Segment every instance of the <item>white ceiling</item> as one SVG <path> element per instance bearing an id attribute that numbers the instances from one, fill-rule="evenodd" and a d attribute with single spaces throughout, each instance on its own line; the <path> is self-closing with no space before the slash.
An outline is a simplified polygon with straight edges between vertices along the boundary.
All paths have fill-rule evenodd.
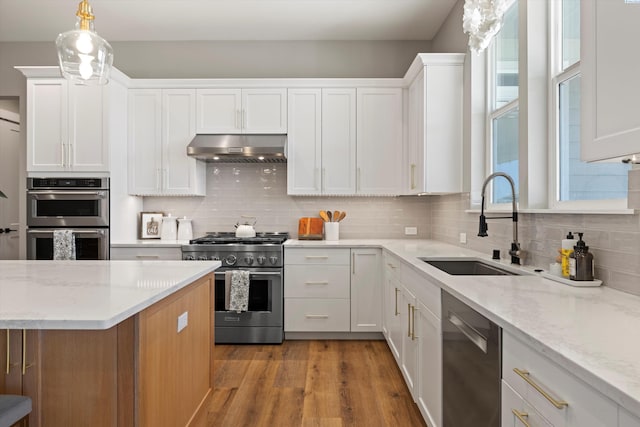
<path id="1" fill-rule="evenodd" d="M 94 10 L 96 31 L 109 41 L 228 40 L 431 40 L 457 0 L 89 0 Z M 75 23 L 75 14 L 79 0 L 0 0 L 0 41 L 53 41 L 58 33 L 72 29 Z"/>

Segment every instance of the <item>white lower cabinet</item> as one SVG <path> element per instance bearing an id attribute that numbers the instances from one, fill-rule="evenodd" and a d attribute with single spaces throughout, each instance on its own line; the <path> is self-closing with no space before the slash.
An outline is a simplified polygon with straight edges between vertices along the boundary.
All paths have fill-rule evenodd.
<path id="1" fill-rule="evenodd" d="M 350 249 L 285 248 L 284 319 L 284 332 L 350 332 Z"/>
<path id="2" fill-rule="evenodd" d="M 381 270 L 381 249 L 351 249 L 351 332 L 378 332 L 382 331 L 382 295 Z"/>
<path id="3" fill-rule="evenodd" d="M 415 401 L 416 399 L 416 394 L 418 371 L 418 343 L 416 339 L 415 329 L 415 309 L 417 305 L 417 301 L 415 296 L 407 287 L 403 286 L 400 296 L 400 309 L 402 325 L 402 342 L 401 363 L 400 368 L 409 389 Z"/>
<path id="4" fill-rule="evenodd" d="M 502 394 L 501 399 L 501 427 L 554 427 L 546 420 L 534 409 L 515 391 L 503 380 L 501 390 Z"/>
<path id="5" fill-rule="evenodd" d="M 110 250 L 110 259 L 113 260 L 181 260 L 182 256 L 181 247 L 112 247 Z"/>
<path id="6" fill-rule="evenodd" d="M 384 282 L 383 285 L 383 332 L 392 353 L 398 364 L 401 364 L 402 338 L 402 327 L 400 307 L 401 282 L 400 275 L 400 260 L 392 256 L 387 253 L 383 253 Z"/>
<path id="7" fill-rule="evenodd" d="M 285 248 L 285 283 L 284 287 L 285 305 L 284 332 L 381 332 L 382 306 L 382 283 L 380 278 L 381 249 L 315 248 Z"/>
<path id="8" fill-rule="evenodd" d="M 618 425 L 618 405 L 597 390 L 588 385 L 566 370 L 534 349 L 525 344 L 506 331 L 503 331 L 503 399 L 505 383 L 524 399 L 525 403 L 534 409 L 546 420 L 555 427 L 609 427 Z M 503 419 L 503 427 L 510 424 Z"/>
<path id="9" fill-rule="evenodd" d="M 618 427 L 640 427 L 640 419 L 631 414 L 623 408 L 619 408 L 619 422 Z"/>
<path id="10" fill-rule="evenodd" d="M 441 377 L 442 363 L 441 320 L 437 317 L 423 304 L 418 299 L 414 317 L 416 334 L 416 338 L 418 342 L 418 372 L 417 391 L 415 399 L 422 414 L 429 426 L 442 426 L 442 381 Z"/>

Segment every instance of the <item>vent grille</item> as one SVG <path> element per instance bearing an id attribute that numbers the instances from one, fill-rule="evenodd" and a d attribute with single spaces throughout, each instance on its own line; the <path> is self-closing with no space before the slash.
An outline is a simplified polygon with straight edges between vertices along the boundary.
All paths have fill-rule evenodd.
<path id="1" fill-rule="evenodd" d="M 230 157 L 220 156 L 220 158 L 216 160 L 212 159 L 207 159 L 208 162 L 213 163 L 252 163 L 256 164 L 269 163 L 286 163 L 286 157 L 265 158 L 261 160 L 255 157 Z"/>

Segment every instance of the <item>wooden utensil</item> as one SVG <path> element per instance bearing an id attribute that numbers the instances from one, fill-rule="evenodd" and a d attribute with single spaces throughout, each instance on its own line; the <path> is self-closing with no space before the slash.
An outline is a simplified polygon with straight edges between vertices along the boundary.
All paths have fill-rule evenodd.
<path id="1" fill-rule="evenodd" d="M 337 210 L 333 212 L 333 220 L 334 222 L 338 222 L 339 221 L 338 217 L 339 218 L 341 214 L 341 211 Z"/>
<path id="2" fill-rule="evenodd" d="M 328 217 L 330 223 L 332 220 L 332 212 L 330 211 L 328 211 L 326 212 Z"/>
<path id="3" fill-rule="evenodd" d="M 346 216 L 346 211 L 342 211 L 344 212 L 341 212 L 339 218 L 336 220 L 339 222 L 343 220 Z"/>
<path id="4" fill-rule="evenodd" d="M 330 220 L 328 216 L 326 211 L 322 210 L 319 213 L 320 217 L 326 222 L 330 222 Z"/>

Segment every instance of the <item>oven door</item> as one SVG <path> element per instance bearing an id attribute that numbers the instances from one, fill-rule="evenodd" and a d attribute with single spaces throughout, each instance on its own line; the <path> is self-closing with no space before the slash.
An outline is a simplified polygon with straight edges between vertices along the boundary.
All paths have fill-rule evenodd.
<path id="1" fill-rule="evenodd" d="M 226 343 L 278 342 L 282 342 L 283 318 L 283 290 L 282 269 L 253 269 L 247 268 L 250 274 L 248 311 L 239 313 L 225 310 L 225 272 L 218 269 L 215 273 L 215 326 L 216 330 L 215 341 L 221 343 Z M 274 336 L 271 334 L 275 334 L 276 338 L 266 338 Z"/>
<path id="2" fill-rule="evenodd" d="M 27 226 L 32 227 L 105 227 L 109 225 L 109 190 L 28 190 L 27 195 Z"/>
<path id="3" fill-rule="evenodd" d="M 105 260 L 109 259 L 109 229 L 79 229 L 71 228 L 74 234 L 76 249 L 76 260 Z M 27 259 L 32 260 L 53 260 L 53 237 L 54 229 L 27 229 Z"/>

